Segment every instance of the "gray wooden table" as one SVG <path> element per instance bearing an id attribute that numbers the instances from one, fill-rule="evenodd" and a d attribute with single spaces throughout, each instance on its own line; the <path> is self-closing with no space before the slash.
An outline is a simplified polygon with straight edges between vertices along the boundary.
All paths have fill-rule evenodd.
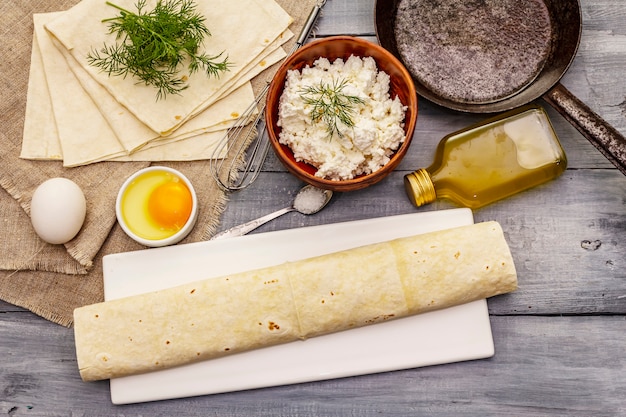
<path id="1" fill-rule="evenodd" d="M 46 321 L 22 309 L 0 302 L 0 414 L 12 416 L 270 416 L 548 416 L 626 416 L 626 178 L 558 114 L 545 105 L 569 158 L 569 169 L 557 180 L 474 212 L 476 221 L 499 220 L 505 231 L 518 267 L 520 290 L 488 301 L 496 355 L 487 359 L 326 381 L 191 398 L 121 406 L 111 405 L 108 382 L 83 383 L 77 372 L 72 331 Z M 621 0 L 581 0 L 584 22 L 582 41 L 575 61 L 561 82 L 615 127 L 626 135 L 626 4 Z M 361 191 L 340 195 L 322 212 L 309 218 L 293 212 L 263 227 L 258 232 L 416 212 L 403 193 L 402 175 L 430 163 L 435 144 L 445 135 L 485 117 L 451 112 L 421 100 L 414 143 L 400 167 L 384 182 Z M 223 229 L 289 205 L 301 183 L 288 174 L 271 155 L 258 181 L 249 189 L 232 195 L 222 222 Z M 351 34 L 374 40 L 373 0 L 328 0 L 316 35 Z M 418 211 L 452 208 L 450 203 L 439 201 Z"/>

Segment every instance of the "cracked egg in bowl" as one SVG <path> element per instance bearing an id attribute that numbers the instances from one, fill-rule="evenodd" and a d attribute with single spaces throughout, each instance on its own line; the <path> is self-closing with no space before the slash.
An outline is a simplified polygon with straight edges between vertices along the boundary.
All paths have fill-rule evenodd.
<path id="1" fill-rule="evenodd" d="M 165 246 L 177 243 L 187 236 L 194 226 L 197 218 L 198 203 L 195 191 L 190 181 L 179 171 L 163 166 L 153 166 L 138 171 L 127 179 L 121 187 L 116 200 L 116 213 L 117 219 L 125 233 L 140 244 L 151 247 Z"/>

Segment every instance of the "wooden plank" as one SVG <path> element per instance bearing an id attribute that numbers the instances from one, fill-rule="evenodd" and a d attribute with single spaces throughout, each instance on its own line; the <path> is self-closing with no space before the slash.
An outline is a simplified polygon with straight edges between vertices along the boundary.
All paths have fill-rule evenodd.
<path id="1" fill-rule="evenodd" d="M 623 371 L 626 364 L 623 352 L 626 321 L 620 316 L 588 317 L 491 317 L 497 354 L 489 359 L 350 378 L 154 403 L 114 406 L 109 401 L 108 382 L 85 383 L 80 380 L 76 367 L 71 330 L 38 319 L 30 315 L 11 314 L 9 321 L 5 315 L 0 317 L 0 354 L 5 359 L 0 370 L 0 411 L 12 416 L 105 416 L 140 415 L 161 416 L 184 415 L 188 417 L 214 415 L 222 417 L 249 416 L 346 416 L 395 416 L 418 415 L 440 416 L 461 415 L 467 416 L 512 415 L 519 417 L 548 415 L 574 417 L 626 415 L 626 404 L 623 400 L 626 384 Z M 45 340 L 45 349 L 33 340 Z"/>
<path id="2" fill-rule="evenodd" d="M 0 301 L 0 412 L 12 416 L 111 416 L 134 415 L 167 416 L 304 416 L 397 416 L 418 415 L 441 416 L 626 416 L 626 363 L 625 359 L 626 309 L 626 179 L 568 123 L 551 108 L 546 107 L 569 158 L 569 168 L 561 178 L 475 212 L 476 221 L 497 220 L 503 225 L 518 267 L 521 288 L 515 293 L 488 300 L 497 354 L 491 359 L 329 381 L 122 407 L 110 404 L 108 382 L 83 383 L 77 374 L 72 331 L 44 320 L 20 308 Z M 626 66 L 626 9 L 620 0 L 581 0 L 584 28 L 579 53 L 562 81 L 565 86 L 622 132 L 626 133 L 626 84 L 623 80 L 623 70 Z M 413 146 L 397 171 L 382 183 L 365 190 L 337 195 L 332 203 L 319 214 L 307 217 L 291 213 L 261 228 L 257 232 L 455 207 L 443 200 L 419 209 L 412 208 L 403 192 L 402 175 L 430 163 L 436 143 L 445 135 L 486 117 L 447 111 L 422 99 Z M 300 185 L 271 155 L 259 180 L 246 191 L 233 194 L 223 219 L 223 229 L 288 205 Z M 352 34 L 374 40 L 373 0 L 328 0 L 315 35 Z"/>
<path id="3" fill-rule="evenodd" d="M 13 312 L 27 312 L 27 310 L 20 307 L 15 306 L 6 302 L 2 300 L 0 300 L 0 313 Z"/>
<path id="4" fill-rule="evenodd" d="M 521 288 L 509 301 L 495 300 L 491 307 L 500 313 L 559 314 L 626 313 L 626 238 L 626 213 L 623 208 L 626 197 L 626 178 L 615 170 L 570 170 L 557 180 L 484 209 L 476 213 L 476 220 L 495 219 L 502 223 L 516 261 Z M 503 310 L 499 311 L 501 304 L 509 304 Z"/>
<path id="5" fill-rule="evenodd" d="M 330 0 L 325 3 L 321 17 L 314 33 L 318 36 L 341 35 L 354 35 L 358 36 L 371 35 L 375 35 L 374 26 L 374 8 L 375 0 Z"/>

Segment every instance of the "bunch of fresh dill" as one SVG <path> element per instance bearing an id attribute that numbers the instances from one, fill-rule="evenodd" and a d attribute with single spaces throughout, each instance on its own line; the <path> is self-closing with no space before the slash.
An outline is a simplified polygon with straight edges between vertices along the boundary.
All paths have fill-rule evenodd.
<path id="1" fill-rule="evenodd" d="M 311 118 L 313 122 L 317 123 L 321 121 L 326 125 L 326 129 L 330 138 L 336 133 L 340 137 L 344 136 L 339 126 L 342 124 L 347 127 L 353 127 L 354 125 L 352 118 L 356 105 L 365 103 L 360 97 L 344 94 L 343 90 L 347 84 L 347 80 L 333 80 L 332 83 L 324 83 L 322 80 L 318 85 L 308 86 L 299 91 L 301 99 L 308 105 L 312 106 L 311 114 Z"/>
<path id="2" fill-rule="evenodd" d="M 189 75 L 203 68 L 209 76 L 218 76 L 230 66 L 227 58 L 219 60 L 223 53 L 213 56 L 197 53 L 205 36 L 211 35 L 204 23 L 205 18 L 198 13 L 192 0 L 158 0 L 154 9 L 150 11 L 145 10 L 147 0 L 137 0 L 137 14 L 107 1 L 107 4 L 119 10 L 120 14 L 115 17 L 102 20 L 109 24 L 109 33 L 114 34 L 119 42 L 114 45 L 106 45 L 99 51 L 93 49 L 87 58 L 89 64 L 101 69 L 109 75 L 122 76 L 133 75 L 147 85 L 152 85 L 158 89 L 157 100 L 165 97 L 169 94 L 178 94 L 187 87 L 188 76 L 179 75 L 181 67 L 188 61 Z"/>

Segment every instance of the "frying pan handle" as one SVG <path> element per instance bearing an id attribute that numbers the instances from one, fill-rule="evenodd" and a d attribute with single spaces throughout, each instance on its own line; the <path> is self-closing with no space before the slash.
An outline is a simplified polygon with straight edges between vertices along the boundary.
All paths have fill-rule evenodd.
<path id="1" fill-rule="evenodd" d="M 619 132 L 577 98 L 561 84 L 559 83 L 549 91 L 543 95 L 543 99 L 553 107 L 575 127 L 610 161 L 626 176 L 626 138 Z"/>

